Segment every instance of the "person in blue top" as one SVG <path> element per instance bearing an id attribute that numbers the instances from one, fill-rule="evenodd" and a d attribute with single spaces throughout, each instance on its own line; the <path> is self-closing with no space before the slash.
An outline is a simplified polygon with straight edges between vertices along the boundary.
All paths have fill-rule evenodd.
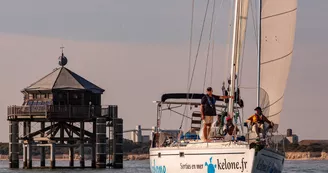
<path id="1" fill-rule="evenodd" d="M 213 118 L 218 114 L 216 114 L 216 110 L 215 103 L 216 101 L 213 94 L 213 89 L 210 87 L 208 87 L 206 91 L 207 92 L 203 97 L 201 100 L 201 108 L 200 106 L 201 116 L 202 120 L 205 120 L 205 124 L 203 132 L 205 134 L 203 134 L 206 141 L 208 141 L 208 135 L 210 132 L 210 128 L 213 122 Z M 220 99 L 224 99 L 229 98 L 229 96 L 220 96 Z"/>

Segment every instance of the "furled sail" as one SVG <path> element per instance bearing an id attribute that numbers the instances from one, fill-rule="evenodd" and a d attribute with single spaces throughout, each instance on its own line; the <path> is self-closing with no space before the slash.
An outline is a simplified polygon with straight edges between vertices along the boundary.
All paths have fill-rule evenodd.
<path id="1" fill-rule="evenodd" d="M 243 53 L 243 51 L 245 44 L 245 40 L 247 23 L 249 4 L 249 0 L 241 0 L 243 1 L 239 1 L 239 18 L 238 31 L 239 29 L 238 42 L 237 56 L 236 69 L 236 73 L 238 76 L 240 68 L 239 65 L 240 64 L 239 61 Z"/>
<path id="2" fill-rule="evenodd" d="M 284 97 L 284 93 L 287 82 L 293 52 L 293 48 L 295 33 L 296 22 L 297 0 L 262 0 L 261 34 L 261 54 L 260 77 L 260 105 L 264 110 L 264 114 L 272 121 L 276 124 L 279 124 L 280 118 L 280 114 L 282 110 Z"/>

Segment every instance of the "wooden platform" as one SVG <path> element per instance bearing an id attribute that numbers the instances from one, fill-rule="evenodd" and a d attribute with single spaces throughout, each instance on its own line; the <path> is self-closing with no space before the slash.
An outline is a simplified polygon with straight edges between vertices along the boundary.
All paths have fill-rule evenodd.
<path id="1" fill-rule="evenodd" d="M 7 120 L 12 121 L 79 121 L 81 120 L 86 121 L 90 120 L 94 117 L 103 116 L 108 116 L 109 112 L 108 113 L 108 108 L 104 108 L 101 106 L 63 106 L 43 105 L 21 106 L 8 106 L 7 111 Z"/>

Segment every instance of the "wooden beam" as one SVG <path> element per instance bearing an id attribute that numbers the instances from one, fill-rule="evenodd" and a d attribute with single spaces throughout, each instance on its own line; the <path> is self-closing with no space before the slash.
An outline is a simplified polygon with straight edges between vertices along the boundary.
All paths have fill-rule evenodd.
<path id="1" fill-rule="evenodd" d="M 61 141 L 61 140 L 65 141 L 69 141 L 73 140 L 76 141 L 80 140 L 80 137 L 69 138 L 69 137 L 62 138 L 58 137 L 54 137 L 49 139 L 56 141 Z M 83 141 L 88 141 L 92 139 L 88 138 L 84 138 L 85 140 Z"/>
<path id="2" fill-rule="evenodd" d="M 61 122 L 59 126 L 60 126 L 60 140 L 61 138 L 60 143 L 63 144 L 64 142 L 64 135 L 65 137 L 64 130 L 64 125 L 62 124 L 65 124 Z"/>
<path id="3" fill-rule="evenodd" d="M 43 142 L 44 141 L 50 143 L 54 143 L 57 141 L 47 138 L 49 137 L 37 137 L 33 138 L 35 140 L 33 141 L 38 141 Z"/>
<path id="4" fill-rule="evenodd" d="M 73 136 L 72 137 L 71 133 L 66 126 L 66 123 L 63 124 L 64 127 L 63 127 L 65 131 L 68 136 L 68 137 L 72 138 Z"/>
<path id="5" fill-rule="evenodd" d="M 66 126 L 71 128 L 72 130 L 76 131 L 80 131 L 80 128 L 76 127 L 77 126 L 71 125 L 66 123 Z M 84 134 L 88 136 L 88 137 L 92 137 L 93 135 L 94 134 L 86 130 L 84 130 Z"/>
<path id="6" fill-rule="evenodd" d="M 65 124 L 66 128 L 70 129 L 71 131 L 72 132 L 78 136 L 80 136 L 80 134 L 79 130 L 77 131 L 72 128 L 72 126 L 75 126 L 73 125 L 69 125 Z"/>
<path id="7" fill-rule="evenodd" d="M 55 136 L 59 130 L 60 128 L 60 126 L 58 124 L 58 122 L 54 128 L 54 130 L 52 129 L 48 131 L 46 136 L 51 135 L 51 137 Z"/>
<path id="8" fill-rule="evenodd" d="M 25 139 L 34 137 L 51 129 L 53 127 L 51 126 L 49 126 L 43 129 L 41 129 L 35 132 L 28 134 L 24 134 L 26 135 L 21 138 L 24 139 Z M 58 124 L 57 122 L 54 126 L 57 126 Z"/>

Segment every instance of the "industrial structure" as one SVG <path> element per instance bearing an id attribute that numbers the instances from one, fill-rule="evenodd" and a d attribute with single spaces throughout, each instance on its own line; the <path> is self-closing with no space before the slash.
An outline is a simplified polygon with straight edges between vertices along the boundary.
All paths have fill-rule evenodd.
<path id="1" fill-rule="evenodd" d="M 297 135 L 292 133 L 292 129 L 287 129 L 287 133 L 286 138 L 288 140 L 288 144 L 298 144 L 299 140 L 298 141 L 298 136 Z"/>
<path id="2" fill-rule="evenodd" d="M 19 106 L 8 106 L 7 112 L 10 132 L 9 139 L 9 168 L 19 168 L 19 155 L 20 145 L 23 149 L 23 168 L 32 168 L 32 160 L 33 154 L 32 149 L 39 148 L 40 156 L 40 167 L 45 167 L 56 168 L 62 166 L 56 165 L 56 148 L 67 148 L 69 152 L 69 162 L 66 168 L 83 168 L 87 167 L 96 168 L 105 168 L 109 166 L 116 168 L 123 168 L 123 120 L 117 117 L 118 110 L 116 105 L 102 106 L 101 96 L 104 90 L 65 67 L 67 63 L 67 59 L 62 51 L 59 61 L 60 67 L 55 69 L 49 74 L 22 90 L 24 96 L 23 105 Z M 91 149 L 91 166 L 85 166 L 85 148 Z M 78 149 L 80 165 L 74 166 L 74 157 L 75 149 Z M 46 166 L 46 152 L 48 152 L 50 164 Z M 110 163 L 107 162 L 107 155 L 112 158 Z"/>
<path id="3" fill-rule="evenodd" d="M 130 133 L 130 140 L 131 140 L 135 143 L 147 143 L 152 140 L 153 136 L 153 135 L 156 131 L 156 127 L 154 126 L 151 128 L 142 128 L 141 125 L 137 125 L 135 129 L 127 130 L 124 131 L 124 133 Z M 165 133 L 175 136 L 179 136 L 178 135 L 180 132 L 181 131 L 177 129 L 177 130 L 160 129 L 159 131 Z M 150 135 L 143 135 L 142 131 L 150 131 Z"/>

